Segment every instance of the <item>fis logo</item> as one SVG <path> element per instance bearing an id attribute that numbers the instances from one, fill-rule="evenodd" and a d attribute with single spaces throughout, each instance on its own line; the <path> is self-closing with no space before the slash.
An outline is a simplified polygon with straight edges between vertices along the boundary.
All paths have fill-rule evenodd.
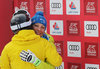
<path id="1" fill-rule="evenodd" d="M 74 3 L 72 1 L 70 5 L 69 3 L 69 7 L 72 9 L 76 9 L 76 7 Z"/>
<path id="2" fill-rule="evenodd" d="M 59 27 L 57 23 L 55 22 L 53 26 L 53 27 L 55 30 L 59 30 Z"/>

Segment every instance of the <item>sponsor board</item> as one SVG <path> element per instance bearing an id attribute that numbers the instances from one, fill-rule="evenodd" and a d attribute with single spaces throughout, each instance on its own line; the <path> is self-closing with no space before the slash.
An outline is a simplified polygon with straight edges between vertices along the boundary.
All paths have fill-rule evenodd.
<path id="1" fill-rule="evenodd" d="M 68 19 L 67 24 L 67 33 L 68 35 L 72 35 L 79 36 L 80 34 L 80 21 L 69 21 Z"/>
<path id="2" fill-rule="evenodd" d="M 63 35 L 63 21 L 61 20 L 50 20 L 50 34 L 53 35 Z"/>
<path id="3" fill-rule="evenodd" d="M 34 4 L 35 4 L 34 8 L 35 10 L 35 14 L 37 11 L 41 11 L 45 13 L 45 0 L 34 0 Z"/>
<path id="4" fill-rule="evenodd" d="M 19 11 L 17 10 L 22 9 L 29 11 L 30 11 L 30 1 L 28 0 L 18 0 L 17 5 L 14 7 L 15 11 Z"/>
<path id="5" fill-rule="evenodd" d="M 88 58 L 98 58 L 98 43 L 89 43 L 85 42 L 85 57 Z"/>
<path id="6" fill-rule="evenodd" d="M 98 21 L 84 21 L 84 32 L 85 36 L 92 37 L 98 37 L 99 36 L 98 33 L 99 35 L 98 26 Z"/>
<path id="7" fill-rule="evenodd" d="M 63 0 L 50 0 L 50 14 L 56 15 L 54 14 L 58 15 L 62 15 L 63 13 Z M 58 13 L 58 11 L 59 11 L 59 12 Z"/>
<path id="8" fill-rule="evenodd" d="M 67 53 L 69 54 L 66 54 L 70 57 L 81 57 L 81 42 L 79 42 L 67 41 Z"/>
<path id="9" fill-rule="evenodd" d="M 81 69 L 81 64 L 79 63 L 68 63 L 68 69 Z"/>
<path id="10" fill-rule="evenodd" d="M 84 14 L 87 15 L 97 15 L 98 12 L 96 11 L 98 10 L 97 7 L 97 0 L 84 0 Z"/>
<path id="11" fill-rule="evenodd" d="M 85 64 L 85 69 L 99 69 L 99 64 Z"/>
<path id="12" fill-rule="evenodd" d="M 55 41 L 55 45 L 58 53 L 61 55 L 63 55 L 63 41 Z"/>
<path id="13" fill-rule="evenodd" d="M 66 0 L 66 14 L 69 15 L 80 15 L 80 0 L 75 1 L 77 0 Z"/>

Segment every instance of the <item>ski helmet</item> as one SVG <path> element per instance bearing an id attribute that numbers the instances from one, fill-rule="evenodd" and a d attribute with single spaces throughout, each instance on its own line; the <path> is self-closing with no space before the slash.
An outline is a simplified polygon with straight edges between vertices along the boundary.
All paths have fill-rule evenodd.
<path id="1" fill-rule="evenodd" d="M 13 16 L 12 17 L 10 24 L 11 29 L 16 35 L 16 31 L 18 31 L 24 29 L 31 29 L 30 25 L 31 27 L 31 21 L 29 13 L 26 13 L 28 12 L 24 10 L 20 10 L 16 12 L 15 12 Z"/>

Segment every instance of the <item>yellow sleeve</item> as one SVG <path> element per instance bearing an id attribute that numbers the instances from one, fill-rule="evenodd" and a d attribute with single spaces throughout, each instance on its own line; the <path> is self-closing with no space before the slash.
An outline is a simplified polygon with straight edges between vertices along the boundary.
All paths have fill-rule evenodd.
<path id="1" fill-rule="evenodd" d="M 49 41 L 52 46 L 56 48 L 56 47 L 54 43 L 54 39 L 51 35 L 46 33 L 49 38 Z"/>
<path id="2" fill-rule="evenodd" d="M 56 67 L 60 66 L 62 62 L 62 58 L 58 53 L 56 49 L 57 48 L 54 48 L 47 40 L 46 49 L 46 56 L 47 62 Z"/>
<path id="3" fill-rule="evenodd" d="M 54 69 L 56 68 L 52 65 L 46 62 L 42 61 L 41 61 L 40 65 L 35 68 L 38 69 Z"/>
<path id="4" fill-rule="evenodd" d="M 7 55 L 7 51 L 6 47 L 5 47 L 2 52 L 1 55 L 1 69 L 11 69 L 10 66 L 9 59 Z"/>
<path id="5" fill-rule="evenodd" d="M 49 42 L 50 42 L 54 43 L 54 39 L 51 35 L 46 33 L 49 38 Z"/>
<path id="6" fill-rule="evenodd" d="M 40 65 L 35 68 L 40 69 L 55 69 L 55 67 L 49 63 L 47 62 L 41 61 Z M 49 37 L 49 41 L 52 46 L 56 48 L 56 46 L 54 44 L 54 38 L 50 35 L 46 33 Z"/>

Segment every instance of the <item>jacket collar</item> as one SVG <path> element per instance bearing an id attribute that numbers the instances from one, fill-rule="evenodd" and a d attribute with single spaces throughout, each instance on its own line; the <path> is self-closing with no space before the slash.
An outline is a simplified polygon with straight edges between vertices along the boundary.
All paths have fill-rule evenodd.
<path id="1" fill-rule="evenodd" d="M 40 36 L 35 34 L 36 33 L 32 30 L 22 30 L 17 33 L 19 34 L 14 35 L 12 39 L 12 40 L 17 41 L 25 41 L 34 40 L 38 38 L 40 38 Z"/>

